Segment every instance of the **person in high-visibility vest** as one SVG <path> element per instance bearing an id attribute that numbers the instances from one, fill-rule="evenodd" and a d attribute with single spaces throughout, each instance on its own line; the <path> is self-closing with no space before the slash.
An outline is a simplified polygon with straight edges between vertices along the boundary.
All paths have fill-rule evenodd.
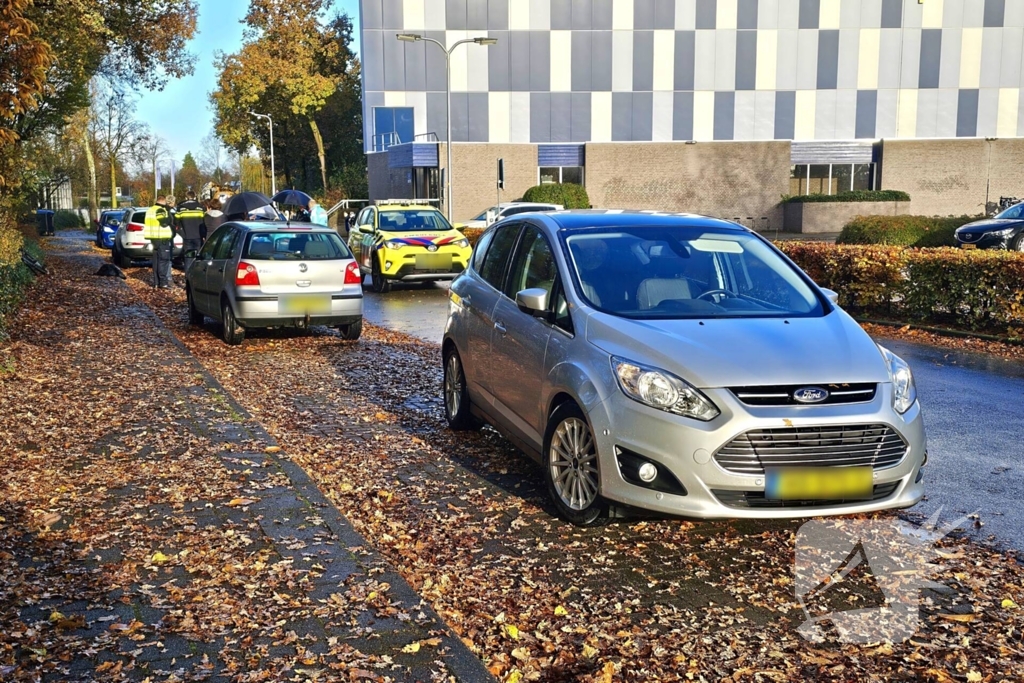
<path id="1" fill-rule="evenodd" d="M 154 287 L 162 289 L 171 289 L 171 269 L 173 253 L 173 241 L 175 233 L 175 225 L 173 207 L 166 197 L 160 196 L 157 200 L 155 205 L 147 209 L 144 225 L 143 237 L 151 242 L 153 255 L 152 259 L 154 274 Z"/>

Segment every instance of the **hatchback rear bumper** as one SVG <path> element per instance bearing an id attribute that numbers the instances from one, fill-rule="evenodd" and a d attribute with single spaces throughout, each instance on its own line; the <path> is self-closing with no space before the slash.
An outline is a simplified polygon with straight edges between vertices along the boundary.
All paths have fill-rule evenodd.
<path id="1" fill-rule="evenodd" d="M 307 325 L 307 317 L 281 313 L 279 309 L 279 301 L 277 296 L 269 295 L 259 296 L 235 296 L 235 310 L 236 318 L 243 327 L 303 327 Z M 351 324 L 362 320 L 363 304 L 362 295 L 336 294 L 332 298 L 331 314 L 327 315 L 312 315 L 308 317 L 308 325 L 335 326 Z"/>

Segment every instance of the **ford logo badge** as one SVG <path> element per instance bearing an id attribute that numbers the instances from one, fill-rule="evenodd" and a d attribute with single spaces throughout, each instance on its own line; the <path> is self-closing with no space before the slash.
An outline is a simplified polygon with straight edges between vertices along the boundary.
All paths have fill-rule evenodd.
<path id="1" fill-rule="evenodd" d="M 820 403 L 829 397 L 829 393 L 826 389 L 818 387 L 803 387 L 793 391 L 793 399 L 799 403 L 808 404 Z"/>

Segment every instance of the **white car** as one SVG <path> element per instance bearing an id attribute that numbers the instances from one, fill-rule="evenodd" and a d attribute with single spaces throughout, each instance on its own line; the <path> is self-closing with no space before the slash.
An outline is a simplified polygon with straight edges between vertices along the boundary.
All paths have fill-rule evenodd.
<path id="1" fill-rule="evenodd" d="M 121 221 L 113 238 L 112 259 L 116 265 L 122 268 L 130 267 L 137 260 L 148 260 L 152 258 L 152 243 L 143 234 L 147 208 L 132 207 L 124 209 L 124 217 Z M 179 235 L 175 235 L 173 242 L 173 258 L 178 259 L 182 257 L 183 247 L 183 238 Z"/>
<path id="2" fill-rule="evenodd" d="M 562 205 L 542 203 L 522 202 L 506 202 L 490 208 L 472 220 L 465 223 L 464 228 L 484 228 L 497 221 L 513 215 L 531 212 L 541 212 L 560 211 L 564 209 Z"/>

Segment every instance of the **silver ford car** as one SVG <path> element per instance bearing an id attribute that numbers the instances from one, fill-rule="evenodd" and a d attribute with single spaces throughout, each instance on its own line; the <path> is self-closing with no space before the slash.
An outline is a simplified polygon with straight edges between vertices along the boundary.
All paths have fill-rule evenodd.
<path id="1" fill-rule="evenodd" d="M 362 275 L 351 253 L 334 230 L 305 223 L 263 222 L 235 222 L 222 225 L 209 237 L 198 254 L 185 254 L 194 259 L 185 275 L 190 323 L 200 325 L 207 315 L 222 323 L 224 340 L 229 344 L 241 344 L 248 328 L 337 326 L 343 339 L 358 340 L 362 327 Z"/>
<path id="2" fill-rule="evenodd" d="M 444 407 L 452 429 L 476 429 L 486 420 L 542 465 L 553 501 L 563 517 L 580 526 L 596 522 L 611 505 L 700 518 L 781 518 L 850 513 L 912 506 L 923 497 L 922 468 L 926 461 L 924 426 L 913 377 L 907 363 L 873 341 L 835 302 L 835 294 L 821 289 L 764 238 L 734 223 L 699 216 L 630 212 L 566 211 L 507 219 L 482 234 L 468 270 L 453 282 L 443 345 Z"/>

